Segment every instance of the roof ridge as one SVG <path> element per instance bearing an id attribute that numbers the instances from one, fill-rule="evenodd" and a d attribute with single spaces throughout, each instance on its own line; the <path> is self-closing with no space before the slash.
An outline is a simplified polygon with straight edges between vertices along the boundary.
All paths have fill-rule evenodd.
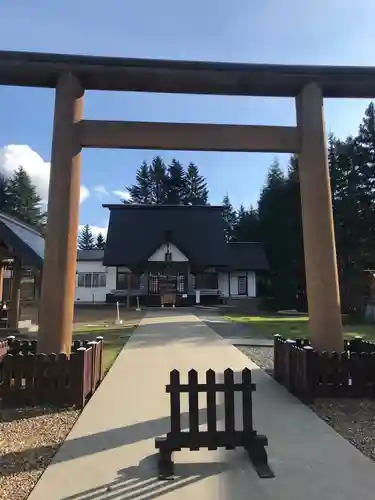
<path id="1" fill-rule="evenodd" d="M 15 216 L 12 216 L 4 212 L 0 212 L 0 217 L 2 217 L 32 232 L 44 238 L 43 234 L 34 227 L 26 222 L 22 221 Z"/>
<path id="2" fill-rule="evenodd" d="M 161 209 L 166 209 L 170 208 L 177 209 L 188 209 L 192 210 L 196 209 L 215 210 L 223 210 L 223 205 L 186 205 L 180 204 L 182 205 L 176 204 L 137 204 L 127 203 L 125 204 L 103 204 L 102 206 L 103 208 L 114 209 L 154 209 L 152 210 Z"/>

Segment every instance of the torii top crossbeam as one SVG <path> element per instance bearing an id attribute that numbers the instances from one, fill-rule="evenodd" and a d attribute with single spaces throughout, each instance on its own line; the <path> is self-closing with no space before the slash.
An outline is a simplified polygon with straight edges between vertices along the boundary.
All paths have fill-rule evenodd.
<path id="1" fill-rule="evenodd" d="M 25 52 L 0 51 L 0 85 L 10 85 L 55 88 L 60 75 L 65 72 L 70 72 L 76 75 L 85 89 L 90 90 L 133 91 L 169 93 L 206 94 L 249 96 L 295 97 L 312 80 L 322 89 L 323 97 L 340 98 L 372 98 L 375 94 L 375 67 L 334 66 L 282 65 L 184 61 L 127 58 L 52 54 Z"/>

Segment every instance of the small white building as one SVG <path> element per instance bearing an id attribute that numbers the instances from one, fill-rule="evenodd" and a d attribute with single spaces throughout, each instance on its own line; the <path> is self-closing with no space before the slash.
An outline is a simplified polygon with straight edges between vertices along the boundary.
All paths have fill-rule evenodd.
<path id="1" fill-rule="evenodd" d="M 135 303 L 135 297 L 139 297 L 140 302 L 149 305 L 160 305 L 163 296 L 173 294 L 176 305 L 189 305 L 195 303 L 216 303 L 227 298 L 257 298 L 257 274 L 268 269 L 267 260 L 261 243 L 226 243 L 224 239 L 224 223 L 222 215 L 222 207 L 202 206 L 140 205 L 124 205 L 107 205 L 111 212 L 105 250 L 78 251 L 75 301 L 83 303 L 100 303 L 130 300 Z"/>

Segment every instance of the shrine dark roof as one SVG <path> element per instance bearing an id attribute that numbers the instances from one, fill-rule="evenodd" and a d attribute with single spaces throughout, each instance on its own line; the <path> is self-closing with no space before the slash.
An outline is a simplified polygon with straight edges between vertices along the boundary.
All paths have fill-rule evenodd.
<path id="1" fill-rule="evenodd" d="M 43 264 L 44 256 L 44 237 L 35 229 L 27 224 L 20 221 L 15 218 L 0 212 L 0 240 L 8 250 L 11 257 L 16 256 L 22 260 L 23 265 L 32 267 L 41 268 Z"/>
<path id="2" fill-rule="evenodd" d="M 77 253 L 77 261 L 102 261 L 104 256 L 104 251 L 102 250 L 78 250 Z"/>
<path id="3" fill-rule="evenodd" d="M 264 249 L 263 244 L 258 242 L 230 242 L 228 246 L 230 258 L 230 268 L 237 270 L 248 270 L 259 271 L 268 269 L 268 264 Z"/>
<path id="4" fill-rule="evenodd" d="M 177 247 L 189 260 L 193 265 L 201 267 L 210 267 L 214 266 L 225 268 L 255 270 L 267 269 L 267 264 L 262 245 L 258 243 L 226 243 L 224 236 L 225 225 L 221 206 L 154 205 L 120 204 L 122 205 L 102 205 L 110 210 L 110 217 L 103 262 L 104 266 L 128 266 L 132 268 L 144 265 L 148 259 L 167 239 Z"/>

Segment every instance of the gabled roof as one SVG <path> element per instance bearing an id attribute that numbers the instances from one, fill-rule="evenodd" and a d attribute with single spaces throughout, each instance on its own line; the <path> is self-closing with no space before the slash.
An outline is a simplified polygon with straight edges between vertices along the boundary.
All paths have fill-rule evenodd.
<path id="1" fill-rule="evenodd" d="M 15 218 L 0 212 L 0 239 L 4 244 L 9 249 L 13 256 L 19 257 L 22 261 L 23 265 L 32 267 L 41 268 L 43 264 L 44 256 L 44 237 L 34 228 L 25 223 L 20 221 Z"/>
<path id="2" fill-rule="evenodd" d="M 77 261 L 102 261 L 104 256 L 104 250 L 78 250 L 77 253 Z"/>
<path id="3" fill-rule="evenodd" d="M 127 266 L 133 268 L 146 263 L 149 257 L 167 240 L 175 245 L 189 260 L 191 264 L 200 267 L 218 267 L 236 270 L 265 270 L 269 268 L 262 243 L 226 243 L 224 237 L 223 206 L 144 205 L 120 204 L 122 205 L 102 205 L 110 209 L 110 217 L 103 263 L 106 266 Z"/>
<path id="4" fill-rule="evenodd" d="M 230 267 L 234 270 L 250 270 L 255 271 L 268 270 L 269 266 L 267 260 L 264 249 L 263 244 L 258 242 L 230 242 L 228 245 L 230 257 Z"/>
<path id="5" fill-rule="evenodd" d="M 195 266 L 225 266 L 228 262 L 228 250 L 224 238 L 224 221 L 222 215 L 222 207 L 212 206 L 164 205 L 150 205 L 123 204 L 119 205 L 102 205 L 110 209 L 110 217 L 103 263 L 109 266 L 116 266 L 127 265 L 131 267 L 142 265 L 168 238 Z"/>

